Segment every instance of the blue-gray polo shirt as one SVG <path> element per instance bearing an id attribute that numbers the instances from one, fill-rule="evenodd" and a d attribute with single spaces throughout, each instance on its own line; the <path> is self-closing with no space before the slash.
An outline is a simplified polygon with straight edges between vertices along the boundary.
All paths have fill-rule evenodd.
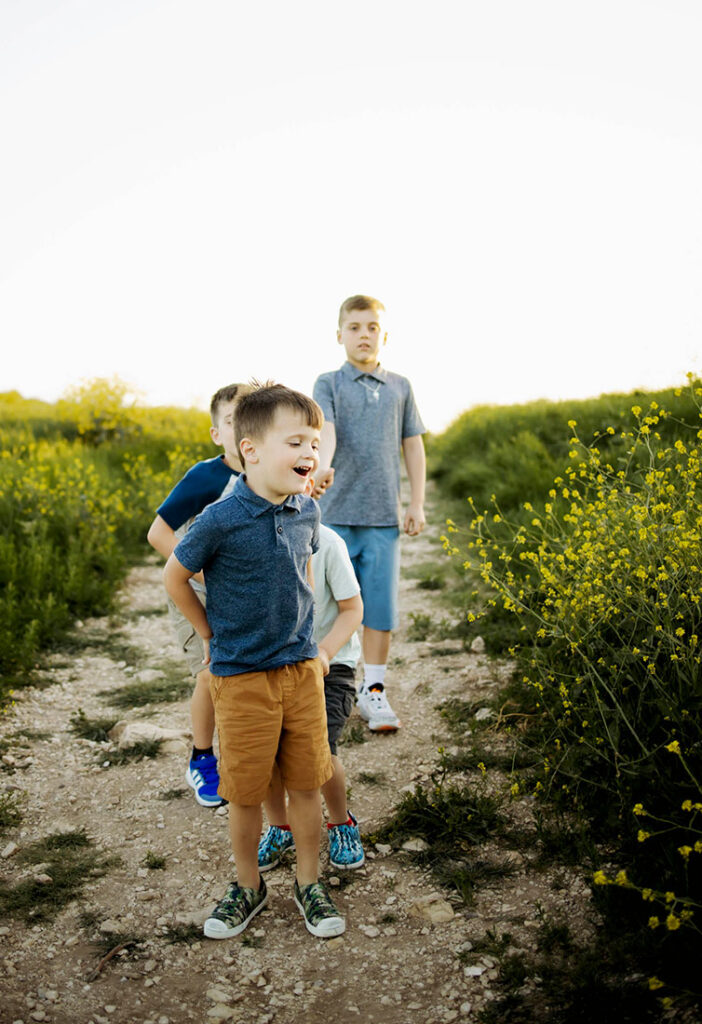
<path id="1" fill-rule="evenodd" d="M 238 477 L 230 496 L 206 508 L 196 519 L 174 551 L 178 561 L 191 572 L 204 571 L 207 594 L 207 618 L 212 631 L 210 672 L 218 677 L 281 667 L 315 657 L 318 650 L 313 639 L 313 593 L 307 579 L 307 563 L 319 545 L 319 512 L 316 502 L 304 495 L 291 495 L 278 507 L 252 492 L 243 475 Z"/>
<path id="2" fill-rule="evenodd" d="M 379 365 L 370 372 L 359 370 L 346 361 L 339 370 L 323 374 L 315 382 L 313 396 L 322 409 L 326 420 L 334 424 L 336 433 L 336 448 L 332 464 L 335 470 L 334 483 L 320 500 L 323 521 L 328 524 L 375 527 L 396 526 L 400 523 L 400 462 L 402 441 L 406 438 L 423 434 L 425 429 L 417 409 L 411 386 L 407 378 L 388 371 Z"/>

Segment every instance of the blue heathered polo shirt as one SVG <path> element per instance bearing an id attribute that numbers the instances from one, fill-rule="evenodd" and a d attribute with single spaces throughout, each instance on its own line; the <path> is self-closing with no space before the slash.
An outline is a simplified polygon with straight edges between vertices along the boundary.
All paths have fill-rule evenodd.
<path id="1" fill-rule="evenodd" d="M 400 461 L 402 440 L 425 432 L 408 379 L 378 366 L 369 372 L 357 369 L 347 361 L 338 370 L 323 374 L 315 382 L 313 396 L 322 409 L 326 420 L 334 424 L 337 442 L 332 464 L 335 470 L 334 484 L 320 499 L 323 522 L 334 525 L 381 527 L 396 526 L 400 523 Z"/>
<path id="2" fill-rule="evenodd" d="M 248 488 L 243 475 L 238 477 L 230 496 L 206 508 L 196 519 L 174 551 L 178 561 L 191 572 L 204 571 L 207 594 L 207 617 L 212 630 L 210 671 L 219 677 L 281 667 L 315 657 L 318 652 L 313 637 L 313 592 L 307 580 L 307 562 L 319 546 L 319 510 L 312 498 L 293 494 L 277 507 Z"/>

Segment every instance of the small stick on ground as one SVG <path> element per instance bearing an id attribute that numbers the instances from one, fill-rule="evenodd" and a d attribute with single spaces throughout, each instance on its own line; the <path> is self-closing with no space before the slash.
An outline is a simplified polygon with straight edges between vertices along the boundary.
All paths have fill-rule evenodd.
<path id="1" fill-rule="evenodd" d="M 96 967 L 87 978 L 88 983 L 94 981 L 98 976 L 109 961 L 121 951 L 126 949 L 130 946 L 136 945 L 135 941 L 131 940 L 120 943 L 111 949 L 100 961 Z"/>

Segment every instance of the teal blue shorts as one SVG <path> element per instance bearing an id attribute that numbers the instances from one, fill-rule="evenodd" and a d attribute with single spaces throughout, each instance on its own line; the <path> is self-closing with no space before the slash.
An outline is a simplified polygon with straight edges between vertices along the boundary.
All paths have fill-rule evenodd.
<path id="1" fill-rule="evenodd" d="M 360 586 L 364 609 L 363 625 L 379 631 L 389 631 L 397 628 L 398 622 L 397 600 L 398 596 L 400 557 L 400 532 L 398 526 L 388 527 L 345 526 L 328 523 L 329 527 L 335 531 L 345 542 Z"/>

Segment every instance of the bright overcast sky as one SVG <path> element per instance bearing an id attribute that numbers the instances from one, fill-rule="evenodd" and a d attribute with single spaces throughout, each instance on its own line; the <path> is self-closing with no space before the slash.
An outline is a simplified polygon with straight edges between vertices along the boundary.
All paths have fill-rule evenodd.
<path id="1" fill-rule="evenodd" d="M 0 388 L 51 400 L 82 378 L 119 374 L 153 403 L 204 404 L 217 387 L 238 379 L 271 377 L 309 391 L 316 375 L 342 362 L 335 335 L 338 304 L 360 291 L 379 297 L 388 308 L 390 335 L 383 362 L 411 378 L 427 426 L 437 431 L 470 405 L 584 396 L 681 382 L 688 368 L 699 372 L 702 313 L 702 59 L 702 5 L 696 0 L 503 0 L 361 0 L 349 5 L 320 0 L 238 0 L 1 0 L 0 9 L 0 330 L 2 349 Z"/>

